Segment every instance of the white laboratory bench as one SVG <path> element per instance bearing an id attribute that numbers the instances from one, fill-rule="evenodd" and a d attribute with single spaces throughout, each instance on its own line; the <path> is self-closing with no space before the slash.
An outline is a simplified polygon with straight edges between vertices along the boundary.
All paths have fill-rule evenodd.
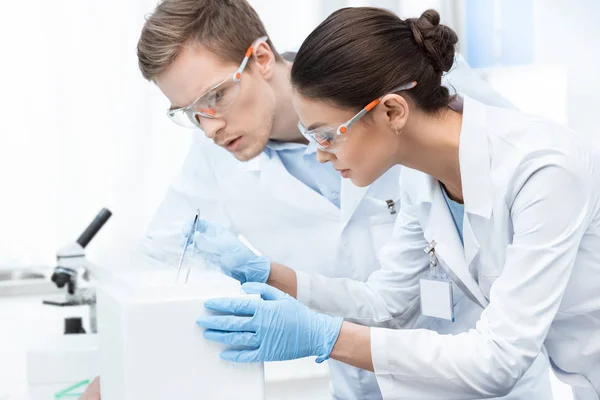
<path id="1" fill-rule="evenodd" d="M 27 400 L 26 361 L 26 351 L 30 344 L 43 335 L 59 335 L 63 333 L 64 327 L 64 318 L 71 317 L 82 317 L 86 328 L 88 312 L 86 306 L 64 307 L 58 307 L 43 305 L 42 300 L 48 296 L 33 295 L 31 296 L 0 296 L 0 321 L 2 321 L 0 331 L 0 400 Z"/>
<path id="2" fill-rule="evenodd" d="M 28 347 L 43 335 L 62 335 L 64 327 L 64 317 L 82 317 L 86 331 L 88 330 L 88 310 L 87 306 L 61 307 L 43 305 L 42 300 L 57 294 L 16 296 L 0 292 L 0 351 L 0 400 L 27 400 L 26 355 Z M 329 399 L 328 393 L 329 379 L 326 365 L 316 365 L 313 360 L 305 359 L 287 363 L 269 364 L 265 366 L 266 384 L 266 400 L 291 400 L 311 398 L 317 400 Z"/>
<path id="3" fill-rule="evenodd" d="M 0 289 L 0 400 L 27 400 L 26 361 L 26 352 L 29 345 L 42 335 L 59 335 L 63 333 L 65 317 L 82 317 L 85 329 L 88 330 L 88 310 L 87 306 L 65 307 L 58 307 L 43 305 L 41 300 L 53 295 L 36 295 L 16 296 L 4 295 Z M 310 358 L 287 363 L 275 363 L 265 365 L 266 385 L 266 400 L 296 400 L 305 399 L 324 400 L 329 399 L 328 393 L 329 379 L 326 363 L 317 366 Z M 572 400 L 570 388 L 556 379 L 551 372 L 551 378 L 555 399 Z"/>

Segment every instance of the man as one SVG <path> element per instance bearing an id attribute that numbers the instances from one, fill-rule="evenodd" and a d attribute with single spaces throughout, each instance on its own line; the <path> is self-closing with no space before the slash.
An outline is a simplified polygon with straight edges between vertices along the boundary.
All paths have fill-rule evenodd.
<path id="1" fill-rule="evenodd" d="M 329 276 L 366 280 L 373 271 L 379 269 L 378 251 L 390 236 L 397 211 L 399 167 L 392 169 L 367 189 L 355 187 L 328 164 L 320 164 L 316 159 L 316 149 L 308 145 L 297 128 L 298 119 L 291 103 L 292 89 L 288 79 L 291 64 L 275 50 L 258 15 L 245 0 L 167 0 L 160 3 L 145 24 L 138 45 L 139 66 L 145 78 L 155 83 L 171 102 L 170 117 L 179 124 L 197 127 L 191 148 L 181 172 L 173 184 L 150 226 L 142 251 L 153 258 L 169 264 L 176 264 L 183 227 L 199 208 L 202 216 L 242 235 L 268 258 L 297 269 Z M 374 374 L 330 360 L 331 392 L 334 399 L 382 399 Z M 447 75 L 448 83 L 459 91 L 490 104 L 509 105 L 474 75 L 463 62 L 457 61 L 457 68 Z M 466 317 L 457 316 L 456 324 L 423 321 L 420 326 L 447 332 L 461 332 L 473 327 L 482 309 L 463 295 L 456 310 L 464 310 Z"/>

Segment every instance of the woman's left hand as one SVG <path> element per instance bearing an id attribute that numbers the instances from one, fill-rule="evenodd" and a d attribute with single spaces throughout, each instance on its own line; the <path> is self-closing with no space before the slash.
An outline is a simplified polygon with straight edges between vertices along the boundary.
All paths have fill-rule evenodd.
<path id="1" fill-rule="evenodd" d="M 196 322 L 198 326 L 207 328 L 203 336 L 209 340 L 233 346 L 244 346 L 243 350 L 227 350 L 221 353 L 221 358 L 229 361 L 245 363 L 253 362 L 289 360 L 311 356 L 317 356 L 317 363 L 328 359 L 339 335 L 343 320 L 314 312 L 290 296 L 275 288 L 263 283 L 247 283 L 241 286 L 247 294 L 260 294 L 262 299 L 238 298 L 224 298 L 207 300 L 204 305 L 207 309 L 225 314 L 199 317 Z"/>

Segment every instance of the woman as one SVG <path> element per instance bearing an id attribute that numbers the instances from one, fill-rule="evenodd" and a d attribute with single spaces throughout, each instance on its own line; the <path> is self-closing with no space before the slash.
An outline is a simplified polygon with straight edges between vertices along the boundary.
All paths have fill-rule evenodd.
<path id="1" fill-rule="evenodd" d="M 276 264 L 239 261 L 229 273 L 242 281 L 260 281 L 243 285 L 247 293 L 260 293 L 265 301 L 222 299 L 206 302 L 206 307 L 227 314 L 199 319 L 197 324 L 208 329 L 205 338 L 232 345 L 245 345 L 251 349 L 224 351 L 222 358 L 241 362 L 279 360 L 317 355 L 319 362 L 330 357 L 375 372 L 385 398 L 475 398 L 500 396 L 510 392 L 541 352 L 547 351 L 559 376 L 572 385 L 577 399 L 600 399 L 600 206 L 600 151 L 583 138 L 553 123 L 513 111 L 487 107 L 469 98 L 452 98 L 441 84 L 442 72 L 450 68 L 457 39 L 453 31 L 439 23 L 439 15 L 430 9 L 417 19 L 403 21 L 384 11 L 366 8 L 342 10 L 333 14 L 308 36 L 297 56 L 291 73 L 300 130 L 320 147 L 319 160 L 330 163 L 358 186 L 367 186 L 394 164 L 404 165 L 401 181 L 402 200 L 393 238 L 381 254 L 383 267 L 365 283 L 307 275 Z M 407 330 L 419 314 L 441 318 L 453 317 L 451 290 L 455 284 L 484 308 L 476 328 L 460 335 L 444 335 L 426 330 Z M 220 235 L 203 225 L 198 238 L 200 243 Z M 298 298 L 299 302 L 276 288 Z"/>

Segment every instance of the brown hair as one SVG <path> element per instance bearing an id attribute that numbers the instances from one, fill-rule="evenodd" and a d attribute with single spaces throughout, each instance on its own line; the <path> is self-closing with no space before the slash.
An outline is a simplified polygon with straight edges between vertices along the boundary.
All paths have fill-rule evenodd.
<path id="1" fill-rule="evenodd" d="M 368 7 L 343 8 L 333 13 L 307 37 L 296 56 L 291 73 L 292 82 L 298 93 L 310 98 L 330 101 L 337 105 L 353 109 L 360 109 L 371 101 L 401 85 L 414 81 L 418 82 L 417 87 L 401 93 L 426 112 L 434 112 L 449 104 L 451 99 L 448 89 L 441 85 L 442 72 L 449 70 L 453 64 L 457 37 L 454 31 L 448 27 L 440 24 L 440 16 L 436 10 L 427 10 L 418 18 L 403 20 L 393 13 L 383 9 Z"/>
<path id="2" fill-rule="evenodd" d="M 225 61 L 241 62 L 248 47 L 258 38 L 267 35 L 265 27 L 255 11 L 246 0 L 164 0 L 158 4 L 153 13 L 148 16 L 141 33 L 137 48 L 139 67 L 145 79 L 152 80 L 167 70 L 180 53 L 182 48 L 190 42 L 202 44 Z M 268 43 L 278 62 L 282 60 L 269 39 Z"/>

